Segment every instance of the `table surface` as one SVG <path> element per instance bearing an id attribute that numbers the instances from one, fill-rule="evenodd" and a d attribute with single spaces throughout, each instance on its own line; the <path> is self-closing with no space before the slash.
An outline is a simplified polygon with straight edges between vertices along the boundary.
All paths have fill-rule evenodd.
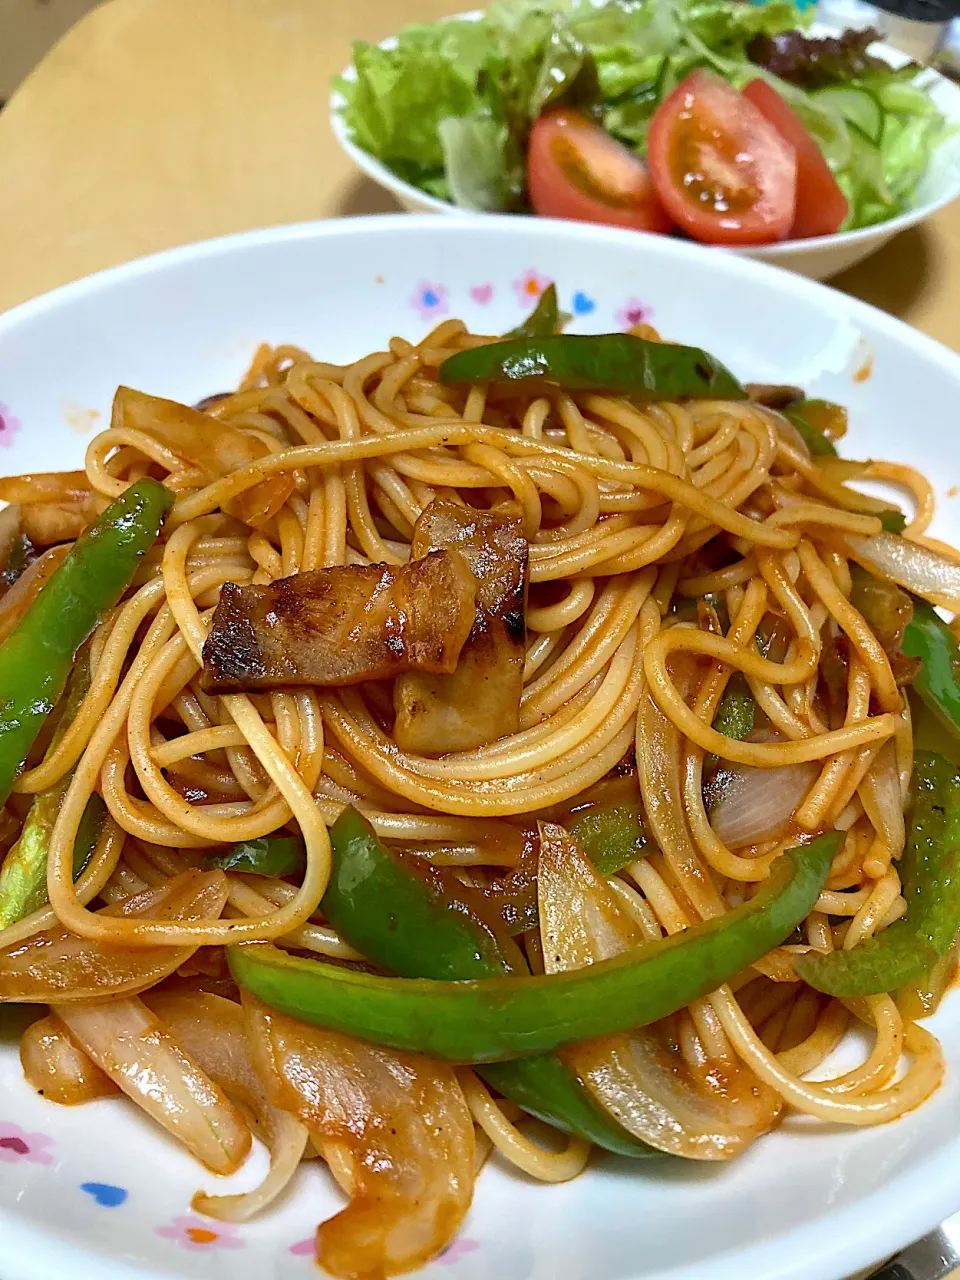
<path id="1" fill-rule="evenodd" d="M 158 0 L 111 0 L 80 21 L 30 76 L 0 115 L 0 309 L 98 269 L 177 244 L 264 225 L 391 210 L 393 199 L 355 171 L 329 134 L 327 96 L 329 77 L 347 63 L 352 38 L 381 39 L 408 20 L 429 20 L 468 6 L 464 0 Z M 960 201 L 835 280 L 836 286 L 890 311 L 936 338 L 960 350 Z"/>
<path id="2" fill-rule="evenodd" d="M 178 244 L 257 227 L 312 219 L 392 211 L 397 207 L 390 196 L 356 172 L 334 142 L 328 124 L 328 79 L 348 62 L 351 39 L 381 40 L 407 21 L 429 20 L 469 7 L 463 0 L 173 0 L 109 0 L 77 24 L 27 79 L 0 115 L 0 310 L 93 271 Z M 960 351 L 960 201 L 833 281 L 834 285 L 891 313 Z"/>

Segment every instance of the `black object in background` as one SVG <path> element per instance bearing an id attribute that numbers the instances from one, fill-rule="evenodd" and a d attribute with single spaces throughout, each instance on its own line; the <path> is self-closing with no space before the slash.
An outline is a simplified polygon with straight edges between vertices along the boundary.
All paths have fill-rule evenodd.
<path id="1" fill-rule="evenodd" d="M 885 0 L 881 3 L 871 0 L 875 8 L 912 21 L 936 23 L 945 23 L 960 15 L 960 0 Z"/>

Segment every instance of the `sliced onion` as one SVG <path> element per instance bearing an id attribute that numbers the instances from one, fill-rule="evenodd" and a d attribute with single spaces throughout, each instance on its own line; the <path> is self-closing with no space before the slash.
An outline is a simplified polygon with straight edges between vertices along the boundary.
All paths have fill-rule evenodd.
<path id="1" fill-rule="evenodd" d="M 717 796 L 710 808 L 710 823 L 717 837 L 731 849 L 777 839 L 786 834 L 794 815 L 820 773 L 815 763 L 807 762 L 766 769 L 744 766 L 722 768 L 718 776 Z"/>
<path id="2" fill-rule="evenodd" d="M 106 1074 L 72 1040 L 63 1024 L 54 1015 L 48 1015 L 31 1024 L 22 1035 L 20 1046 L 20 1057 L 26 1081 L 49 1101 L 68 1106 L 81 1104 L 103 1097 L 118 1094 L 119 1090 Z"/>
<path id="3" fill-rule="evenodd" d="M 212 416 L 179 404 L 120 386 L 115 395 L 111 423 L 113 427 L 146 432 L 182 458 L 199 467 L 208 482 L 240 469 L 269 453 L 269 448 L 262 440 Z M 266 522 L 283 507 L 295 484 L 295 475 L 291 472 L 270 474 L 257 484 L 224 504 L 224 509 L 243 521 L 257 527 Z"/>
<path id="4" fill-rule="evenodd" d="M 598 874 L 587 857 L 561 825 L 543 822 L 540 826 L 540 850 L 538 870 L 538 900 L 545 973 L 578 968 L 618 955 L 643 941 L 639 928 L 621 909 L 614 893 Z"/>
<path id="5" fill-rule="evenodd" d="M 890 740 L 879 752 L 859 787 L 859 795 L 869 819 L 894 858 L 898 857 L 903 850 L 906 836 L 903 809 L 903 800 L 894 741 Z"/>
<path id="6" fill-rule="evenodd" d="M 54 1011 L 83 1050 L 141 1108 L 188 1148 L 195 1157 L 216 1174 L 234 1173 L 251 1150 L 251 1133 L 241 1113 L 188 1055 L 171 1034 L 141 1000 L 135 997 L 98 1003 L 55 1006 Z"/>
<path id="7" fill-rule="evenodd" d="M 895 534 L 882 532 L 870 538 L 853 535 L 846 535 L 846 543 L 854 559 L 864 567 L 884 578 L 891 580 L 923 597 L 933 604 L 960 613 L 960 564 L 935 551 Z"/>
<path id="8" fill-rule="evenodd" d="M 672 1019 L 628 1035 L 608 1037 L 575 1047 L 564 1056 L 595 1098 L 625 1129 L 657 1149 L 691 1159 L 712 1160 L 730 1158 L 771 1126 L 780 1110 L 779 1099 L 735 1059 L 701 1059 L 695 1072 L 671 1043 Z M 565 830 L 554 824 L 542 824 L 538 881 L 544 963 L 547 973 L 581 967 L 622 953 L 642 941 L 639 930 L 620 908 L 615 896 Z"/>
<path id="9" fill-rule="evenodd" d="M 338 1033 L 302 1025 L 244 996 L 254 1061 L 273 1104 L 296 1115 L 305 1125 L 352 1202 L 317 1230 L 317 1259 L 326 1271 L 345 1280 L 396 1274 L 420 1268 L 452 1241 L 471 1203 L 475 1176 L 474 1124 L 453 1068 L 418 1055 L 390 1051 Z"/>
<path id="10" fill-rule="evenodd" d="M 641 699 L 637 723 L 636 748 L 640 786 L 646 814 L 654 839 L 701 917 L 705 919 L 724 913 L 725 905 L 691 837 L 683 804 L 682 741 L 678 731 L 662 712 L 648 691 Z"/>
<path id="11" fill-rule="evenodd" d="M 22 618 L 42 588 L 66 557 L 69 546 L 56 546 L 50 548 L 30 564 L 5 593 L 0 601 L 0 642 L 6 639 Z"/>
<path id="12" fill-rule="evenodd" d="M 196 950 L 196 946 L 137 948 L 111 947 L 58 927 L 43 931 L 0 951 L 0 1002 L 14 1001 L 52 1004 L 65 1001 L 78 1001 L 130 994 L 144 990 L 180 968 Z M 105 909 L 103 915 L 141 916 L 160 920 L 193 920 L 218 918 L 226 902 L 229 884 L 223 871 L 202 872 L 190 869 L 159 887 L 144 891 Z"/>
<path id="13" fill-rule="evenodd" d="M 773 421 L 776 430 L 781 439 L 808 459 L 810 458 L 810 451 L 808 446 L 794 424 L 782 413 L 776 409 L 765 405 L 757 405 L 760 411 Z"/>
<path id="14" fill-rule="evenodd" d="M 693 1160 L 726 1160 L 736 1155 L 771 1124 L 754 1129 L 737 1125 L 728 1100 L 713 1098 L 697 1090 L 684 1061 L 664 1047 L 651 1030 L 627 1036 L 617 1036 L 579 1046 L 565 1056 L 597 1101 L 629 1132 L 660 1151 Z"/>
<path id="15" fill-rule="evenodd" d="M 271 1105 L 253 1065 L 243 1012 L 239 1004 L 214 994 L 159 990 L 146 993 L 143 1001 L 158 1016 L 188 1054 L 230 1098 L 252 1114 L 256 1134 L 268 1145 L 271 1158 L 269 1171 L 259 1186 L 246 1193 L 213 1197 L 199 1191 L 192 1201 L 192 1209 L 221 1221 L 237 1223 L 248 1221 L 278 1198 L 290 1181 L 305 1153 L 308 1131 L 295 1117 Z"/>

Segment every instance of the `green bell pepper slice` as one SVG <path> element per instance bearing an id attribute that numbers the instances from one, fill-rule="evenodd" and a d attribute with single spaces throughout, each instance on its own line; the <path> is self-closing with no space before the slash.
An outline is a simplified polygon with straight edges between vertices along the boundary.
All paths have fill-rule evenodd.
<path id="1" fill-rule="evenodd" d="M 235 980 L 269 1005 L 294 1017 L 397 1049 L 417 1051 L 461 1063 L 480 1064 L 553 1051 L 594 1038 L 628 1031 L 663 1018 L 717 987 L 783 942 L 815 905 L 841 837 L 832 832 L 778 858 L 767 881 L 752 899 L 730 912 L 660 941 L 643 943 L 626 954 L 587 967 L 558 974 L 455 981 L 385 977 L 291 956 L 267 944 L 253 944 L 229 949 L 229 963 Z"/>
<path id="2" fill-rule="evenodd" d="M 936 963 L 918 978 L 903 985 L 897 992 L 896 1001 L 902 1017 L 911 1021 L 917 1021 L 933 1014 L 953 981 L 957 970 L 956 942 Z"/>
<path id="3" fill-rule="evenodd" d="M 9 850 L 0 867 L 0 929 L 9 926 L 47 904 L 47 865 L 50 837 L 74 771 L 70 770 L 66 776 L 47 790 L 35 795 L 17 841 Z M 94 792 L 86 805 L 74 842 L 74 881 L 83 872 L 101 835 L 107 811 L 101 796 Z M 63 710 L 50 745 L 57 745 L 73 721 L 90 686 L 90 670 L 87 654 L 81 651 L 71 673 L 63 700 Z"/>
<path id="4" fill-rule="evenodd" d="M 306 856 L 303 842 L 295 836 L 264 837 L 242 841 L 223 853 L 209 855 L 203 860 L 207 869 L 220 869 L 239 873 L 275 877 L 302 875 L 306 864 Z"/>
<path id="5" fill-rule="evenodd" d="M 949 950 L 960 931 L 960 771 L 934 752 L 918 752 L 915 756 L 916 799 L 910 833 L 900 870 L 908 914 L 874 937 L 848 951 L 798 956 L 794 963 L 798 975 L 811 986 L 832 996 L 849 997 L 890 992 L 923 979 Z"/>
<path id="6" fill-rule="evenodd" d="M 649 839 L 640 802 L 615 801 L 596 805 L 580 813 L 574 812 L 566 826 L 571 836 L 587 855 L 600 875 L 609 877 L 635 861 L 646 856 L 649 846 Z"/>
<path id="7" fill-rule="evenodd" d="M 836 403 L 821 399 L 814 398 L 791 402 L 781 411 L 800 435 L 813 457 L 836 458 L 838 452 L 829 432 L 833 431 L 838 437 L 846 431 L 848 411 Z M 896 507 L 876 512 L 866 509 L 868 514 L 879 514 L 883 531 L 900 534 L 906 525 L 906 518 Z"/>
<path id="8" fill-rule="evenodd" d="M 555 283 L 551 283 L 543 290 L 534 309 L 521 324 L 503 336 L 507 339 L 520 338 L 537 338 L 548 337 L 558 333 L 570 318 L 569 314 L 560 311 Z"/>
<path id="9" fill-rule="evenodd" d="M 379 841 L 364 818 L 353 807 L 347 807 L 329 831 L 334 857 L 330 879 L 320 906 L 325 918 L 362 956 L 403 976 L 455 981 L 471 973 L 490 978 L 522 971 L 524 961 L 517 945 L 498 937 L 490 926 L 443 900 L 427 877 L 408 867 Z"/>
<path id="10" fill-rule="evenodd" d="M 712 726 L 715 730 L 727 736 L 742 741 L 754 730 L 756 711 L 756 703 L 744 676 L 739 672 L 735 672 L 729 680 L 718 707 Z"/>
<path id="11" fill-rule="evenodd" d="M 832 439 L 827 433 L 827 428 L 839 426 L 846 428 L 846 411 L 840 406 L 822 399 L 804 399 L 791 402 L 781 411 L 795 428 L 807 446 L 812 456 L 837 457 L 838 453 Z"/>
<path id="12" fill-rule="evenodd" d="M 173 492 L 147 477 L 133 484 L 82 533 L 7 639 L 0 646 L 0 805 L 5 802 L 45 719 L 61 697 L 77 653 L 105 613 L 118 602 L 129 585 L 142 558 L 158 536 L 164 516 L 174 501 Z"/>
<path id="13" fill-rule="evenodd" d="M 349 806 L 329 831 L 334 857 L 331 878 L 321 905 L 326 918 L 346 940 L 370 960 L 405 977 L 452 979 L 491 977 L 525 971 L 522 955 L 511 944 L 505 947 L 484 923 L 432 894 L 430 880 L 409 869 L 379 841 L 367 822 Z M 555 1055 L 536 1055 L 528 1058 L 482 1067 L 479 1073 L 494 1087 L 538 1118 L 618 1154 L 640 1158 L 658 1153 L 629 1135 L 596 1104 L 570 1069 Z"/>
<path id="14" fill-rule="evenodd" d="M 902 512 L 895 508 L 889 508 L 877 513 L 880 520 L 883 532 L 901 534 L 906 526 L 906 518 Z M 869 512 L 866 514 L 874 514 Z"/>
<path id="15" fill-rule="evenodd" d="M 840 405 L 823 399 L 814 398 L 792 401 L 780 411 L 798 432 L 813 458 L 837 458 L 838 452 L 830 433 L 840 436 L 845 433 L 847 425 L 847 410 Z M 877 510 L 875 505 L 863 507 L 863 513 L 879 516 L 883 530 L 892 533 L 901 533 L 907 524 L 903 513 L 896 508 Z"/>
<path id="16" fill-rule="evenodd" d="M 70 778 L 35 798 L 16 843 L 9 851 L 0 870 L 0 928 L 5 928 L 47 905 L 47 866 L 50 838 Z M 73 877 L 75 881 L 89 862 L 102 832 L 107 810 L 101 797 L 95 792 L 87 802 L 75 839 Z"/>
<path id="17" fill-rule="evenodd" d="M 913 682 L 912 688 L 940 723 L 955 737 L 960 737 L 960 650 L 952 631 L 927 602 L 913 596 L 913 614 L 903 633 L 902 650 L 907 656 L 921 659 L 921 666 Z"/>
<path id="18" fill-rule="evenodd" d="M 624 333 L 595 335 L 557 335 L 542 337 L 510 339 L 461 351 L 448 358 L 439 369 L 440 382 L 449 384 L 503 380 L 541 381 L 554 383 L 568 389 L 620 392 L 648 400 L 668 400 L 693 398 L 745 400 L 747 392 L 727 369 L 713 357 L 699 348 L 651 341 Z"/>

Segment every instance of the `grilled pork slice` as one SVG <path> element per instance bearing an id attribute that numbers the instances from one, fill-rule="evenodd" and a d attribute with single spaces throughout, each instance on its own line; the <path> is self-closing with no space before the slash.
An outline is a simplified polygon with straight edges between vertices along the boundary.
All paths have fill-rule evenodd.
<path id="1" fill-rule="evenodd" d="M 418 557 L 440 548 L 455 549 L 463 555 L 478 580 L 476 618 L 453 675 L 439 675 L 411 672 L 399 678 L 394 686 L 395 738 L 402 750 L 425 754 L 473 749 L 518 730 L 525 654 L 525 611 L 529 546 L 522 532 L 520 508 L 513 502 L 489 511 L 478 511 L 438 497 L 423 511 L 415 527 L 411 556 Z"/>
<path id="2" fill-rule="evenodd" d="M 452 672 L 475 619 L 476 582 L 463 556 L 451 551 L 439 551 L 405 565 L 342 566 L 302 573 L 262 586 L 225 585 L 203 650 L 205 687 L 216 693 L 269 689 L 292 685 L 338 686 L 388 678 L 407 671 Z"/>

